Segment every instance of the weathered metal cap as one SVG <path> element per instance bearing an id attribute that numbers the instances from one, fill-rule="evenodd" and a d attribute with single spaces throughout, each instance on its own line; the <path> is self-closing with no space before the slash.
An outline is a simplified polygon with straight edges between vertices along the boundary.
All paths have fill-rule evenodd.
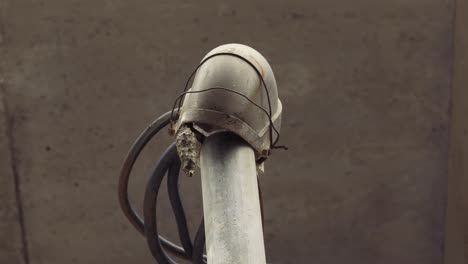
<path id="1" fill-rule="evenodd" d="M 185 98 L 180 112 L 180 116 L 174 127 L 176 132 L 181 125 L 189 123 L 203 135 L 208 136 L 214 133 L 225 131 L 229 131 L 238 135 L 251 145 L 256 152 L 258 157 L 264 157 L 268 155 L 270 149 L 279 135 L 272 129 L 271 123 L 279 133 L 281 119 L 282 105 L 278 97 L 276 81 L 272 70 L 266 59 L 258 52 L 252 48 L 242 44 L 227 44 L 218 47 L 209 52 L 203 59 L 194 77 L 193 84 Z"/>

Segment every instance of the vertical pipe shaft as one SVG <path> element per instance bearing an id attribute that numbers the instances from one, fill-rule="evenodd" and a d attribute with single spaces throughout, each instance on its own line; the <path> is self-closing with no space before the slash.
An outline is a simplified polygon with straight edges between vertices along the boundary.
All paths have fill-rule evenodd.
<path id="1" fill-rule="evenodd" d="M 202 179 L 202 186 L 206 241 L 206 247 L 209 264 L 262 264 L 266 263 L 257 180 L 255 159 L 253 150 L 244 140 L 231 133 L 219 133 L 206 138 L 201 149 L 200 163 Z"/>

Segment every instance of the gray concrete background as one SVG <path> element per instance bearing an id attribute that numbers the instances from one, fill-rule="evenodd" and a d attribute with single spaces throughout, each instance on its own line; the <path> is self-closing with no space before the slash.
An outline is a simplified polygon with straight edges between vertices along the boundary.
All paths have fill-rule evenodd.
<path id="1" fill-rule="evenodd" d="M 467 117 L 468 109 L 468 75 L 466 74 L 468 70 L 468 26 L 468 2 L 463 0 L 458 0 L 456 9 L 454 48 L 454 66 L 453 83 L 452 87 L 450 140 L 448 187 L 448 202 L 446 226 L 446 237 L 445 252 L 447 264 L 466 264 L 468 259 L 468 195 L 467 191 L 468 187 L 468 121 Z"/>
<path id="2" fill-rule="evenodd" d="M 0 263 L 23 263 L 22 244 L 26 245 L 29 263 L 154 263 L 143 239 L 132 229 L 119 210 L 116 193 L 117 177 L 123 157 L 136 136 L 151 120 L 167 110 L 180 91 L 189 73 L 206 52 L 222 43 L 237 42 L 253 46 L 267 57 L 275 72 L 284 106 L 284 117 L 282 143 L 291 147 L 288 152 L 277 151 L 267 164 L 266 175 L 262 178 L 266 217 L 265 235 L 268 260 L 272 263 L 442 263 L 447 168 L 448 116 L 452 61 L 453 0 L 346 1 L 342 0 L 242 1 L 146 1 L 1 0 L 1 30 L 0 42 L 3 85 L 0 124 L 1 209 L 0 214 Z M 132 200 L 141 205 L 144 185 L 153 162 L 171 139 L 166 135 L 145 152 L 132 181 Z M 200 178 L 183 180 L 182 189 L 192 226 L 196 225 L 201 216 Z M 160 221 L 168 236 L 175 239 L 173 220 L 169 213 L 167 199 L 161 199 L 160 209 L 169 215 Z M 25 240 L 21 236 L 17 202 L 23 202 Z M 15 199 L 15 176 L 19 183 L 21 200 Z"/>

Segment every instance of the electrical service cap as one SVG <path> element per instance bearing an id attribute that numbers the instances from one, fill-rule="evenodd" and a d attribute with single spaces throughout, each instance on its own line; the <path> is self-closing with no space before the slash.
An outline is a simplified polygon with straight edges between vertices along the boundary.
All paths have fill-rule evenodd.
<path id="1" fill-rule="evenodd" d="M 205 136 L 218 132 L 229 131 L 235 133 L 249 143 L 256 152 L 257 158 L 269 156 L 270 150 L 278 139 L 281 122 L 282 105 L 278 97 L 276 81 L 272 70 L 266 59 L 258 52 L 252 48 L 241 44 L 227 44 L 218 47 L 209 52 L 202 60 L 196 71 L 192 85 L 185 96 L 180 112 L 179 118 L 174 127 L 176 131 L 184 124 L 192 124 L 195 129 Z"/>

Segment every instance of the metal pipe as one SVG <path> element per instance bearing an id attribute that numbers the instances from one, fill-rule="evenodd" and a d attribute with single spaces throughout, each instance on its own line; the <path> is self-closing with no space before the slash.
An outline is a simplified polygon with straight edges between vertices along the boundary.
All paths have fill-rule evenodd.
<path id="1" fill-rule="evenodd" d="M 254 151 L 244 140 L 232 133 L 217 133 L 206 138 L 201 149 L 200 161 L 206 240 L 206 248 L 209 264 L 262 264 L 266 263 L 259 198 Z"/>

